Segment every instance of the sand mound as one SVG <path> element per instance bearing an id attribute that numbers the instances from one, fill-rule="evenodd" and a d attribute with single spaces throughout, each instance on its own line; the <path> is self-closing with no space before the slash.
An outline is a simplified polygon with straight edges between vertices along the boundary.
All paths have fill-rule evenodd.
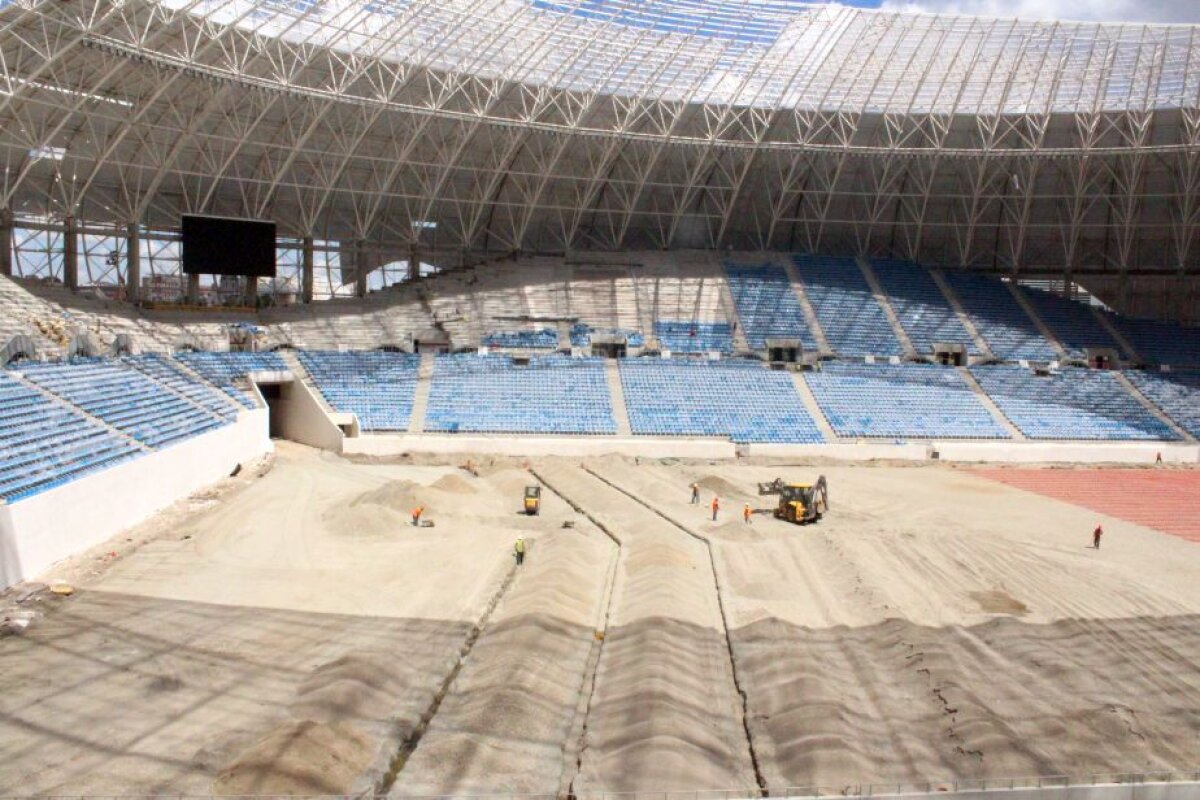
<path id="1" fill-rule="evenodd" d="M 720 477 L 709 475 L 696 482 L 702 487 L 722 497 L 732 495 L 744 495 L 744 490 L 732 483 Z"/>
<path id="2" fill-rule="evenodd" d="M 362 494 L 349 504 L 353 507 L 367 505 L 381 506 L 407 516 L 418 506 L 423 506 L 427 516 L 434 510 L 427 496 L 427 490 L 419 484 L 406 480 L 396 480 Z"/>
<path id="3" fill-rule="evenodd" d="M 459 475 L 453 474 L 447 474 L 432 484 L 432 488 L 436 489 L 443 492 L 453 494 L 474 494 L 477 490 L 471 483 Z"/>
<path id="4" fill-rule="evenodd" d="M 332 508 L 325 511 L 321 517 L 330 535 L 348 538 L 379 538 L 395 534 L 404 527 L 412 525 L 410 518 L 388 508 L 373 504 L 361 505 L 352 505 Z"/>
<path id="5" fill-rule="evenodd" d="M 292 708 L 307 718 L 325 722 L 349 718 L 369 719 L 393 705 L 392 695 L 401 681 L 394 654 L 355 652 L 318 666 L 297 689 L 297 701 Z"/>
<path id="6" fill-rule="evenodd" d="M 353 726 L 342 723 L 325 724 L 304 720 L 285 722 L 246 750 L 219 774 L 213 785 L 213 793 L 227 795 L 327 795 L 348 793 L 357 778 L 369 767 L 374 751 L 372 740 Z"/>

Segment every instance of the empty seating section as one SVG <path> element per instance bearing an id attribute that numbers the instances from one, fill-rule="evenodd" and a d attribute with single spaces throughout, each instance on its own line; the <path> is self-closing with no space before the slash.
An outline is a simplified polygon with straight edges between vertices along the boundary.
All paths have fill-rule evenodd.
<path id="1" fill-rule="evenodd" d="M 732 327 L 727 323 L 705 323 L 682 321 L 656 321 L 654 325 L 656 337 L 659 341 L 660 348 L 673 352 L 684 353 L 703 353 L 712 352 L 731 353 L 733 349 Z"/>
<path id="2" fill-rule="evenodd" d="M 727 263 L 725 267 L 728 284 L 749 346 L 755 350 L 764 350 L 766 338 L 799 339 L 806 350 L 817 350 L 817 342 L 808 325 L 797 295 L 785 269 L 774 264 L 746 265 Z"/>
<path id="3" fill-rule="evenodd" d="M 28 387 L 12 376 L 0 371 L 0 498 L 13 502 L 133 458 L 143 453 L 132 441 L 116 434 L 70 407 L 56 402 Z"/>
<path id="4" fill-rule="evenodd" d="M 201 381 L 181 368 L 168 357 L 158 354 L 151 353 L 121 358 L 122 363 L 147 375 L 184 396 L 213 413 L 225 419 L 232 420 L 237 416 L 237 407 L 232 403 L 230 398 L 224 395 L 207 382 Z"/>
<path id="5" fill-rule="evenodd" d="M 806 381 L 830 424 L 839 436 L 861 437 L 974 438 L 1010 438 L 1007 430 L 997 422 L 962 376 L 956 369 L 923 364 L 873 365 L 854 363 L 826 362 L 821 371 L 805 374 Z"/>
<path id="6" fill-rule="evenodd" d="M 1149 363 L 1182 366 L 1200 366 L 1200 328 L 1147 319 L 1115 316 L 1109 317 L 1141 358 Z"/>
<path id="7" fill-rule="evenodd" d="M 889 320 L 872 291 L 856 260 L 852 258 L 805 255 L 795 255 L 793 259 L 796 269 L 830 346 L 839 354 L 851 356 L 874 355 L 901 355 L 902 349 Z"/>
<path id="8" fill-rule="evenodd" d="M 925 268 L 910 262 L 887 259 L 875 259 L 870 263 L 900 322 L 918 352 L 924 355 L 930 354 L 937 343 L 956 343 L 965 345 L 969 354 L 976 354 L 978 349 L 973 339 L 931 275 Z"/>
<path id="9" fill-rule="evenodd" d="M 1031 370 L 1017 366 L 1000 366 L 972 367 L 973 373 L 982 387 L 1007 417 L 1027 436 L 1034 439 L 1131 440 L 1172 440 L 1177 438 L 1172 430 L 1135 399 L 1112 372 L 1070 368 L 1049 377 L 1037 377 Z"/>
<path id="10" fill-rule="evenodd" d="M 1084 359 L 1087 347 L 1110 348 L 1121 354 L 1121 347 L 1087 305 L 1040 290 L 1022 287 L 1020 291 L 1028 298 L 1043 323 L 1056 336 L 1070 356 Z"/>
<path id="11" fill-rule="evenodd" d="M 643 347 L 645 343 L 645 337 L 641 331 L 621 328 L 596 328 L 584 323 L 576 323 L 571 330 L 571 345 L 577 347 L 586 347 L 590 345 L 593 336 L 614 337 L 625 337 L 627 347 Z"/>
<path id="12" fill-rule="evenodd" d="M 735 442 L 810 443 L 824 442 L 823 436 L 806 410 L 789 373 L 769 371 L 757 362 L 659 359 L 624 359 L 619 362 L 620 376 L 632 431 L 636 434 L 676 436 L 728 436 Z"/>
<path id="13" fill-rule="evenodd" d="M 484 337 L 483 344 L 489 347 L 513 349 L 547 349 L 552 350 L 558 348 L 558 334 L 555 329 L 546 328 L 534 331 L 496 331 L 489 333 Z"/>
<path id="14" fill-rule="evenodd" d="M 23 364 L 21 371 L 26 378 L 151 448 L 156 448 L 192 437 L 226 424 L 229 420 L 212 413 L 183 398 L 151 378 L 118 362 L 95 359 L 83 359 L 70 362 Z"/>
<path id="15" fill-rule="evenodd" d="M 944 277 L 994 355 L 1002 360 L 1025 360 L 1045 362 L 1057 359 L 1058 354 L 1012 294 L 1006 284 L 997 279 L 953 271 L 945 271 Z"/>
<path id="16" fill-rule="evenodd" d="M 274 352 L 207 352 L 195 351 L 176 353 L 175 358 L 217 386 L 247 408 L 254 408 L 255 404 L 251 396 L 235 385 L 235 381 L 244 380 L 250 372 L 269 371 L 287 371 L 288 367 L 279 354 Z"/>
<path id="17" fill-rule="evenodd" d="M 409 424 L 421 361 L 420 356 L 403 353 L 378 351 L 339 352 L 333 351 L 303 351 L 298 351 L 298 357 L 331 407 L 336 411 L 356 414 L 362 429 L 368 431 L 389 431 L 406 430 Z"/>
<path id="18" fill-rule="evenodd" d="M 499 433 L 585 434 L 614 434 L 617 430 L 603 359 L 554 356 L 532 358 L 527 366 L 518 366 L 509 356 L 440 355 L 435 359 L 424 430 Z"/>
<path id="19" fill-rule="evenodd" d="M 1161 409 L 1182 428 L 1193 436 L 1200 438 L 1200 372 L 1184 372 L 1154 373 L 1131 370 L 1124 374 L 1147 398 Z"/>

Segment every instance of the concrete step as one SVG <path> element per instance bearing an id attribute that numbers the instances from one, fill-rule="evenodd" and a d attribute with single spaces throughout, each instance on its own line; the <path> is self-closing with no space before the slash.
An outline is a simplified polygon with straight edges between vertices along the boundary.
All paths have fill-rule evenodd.
<path id="1" fill-rule="evenodd" d="M 836 442 L 840 439 L 828 421 L 801 372 L 794 372 L 792 375 L 794 384 L 806 408 L 821 431 L 827 442 Z"/>
<path id="2" fill-rule="evenodd" d="M 976 394 L 984 406 L 998 423 L 1007 430 L 1014 440 L 1023 441 L 1028 440 L 1025 435 L 1001 410 L 983 389 L 970 371 L 965 367 L 958 367 L 957 369 L 967 383 Z"/>
<path id="3" fill-rule="evenodd" d="M 1099 308 L 1092 306 L 1091 309 L 1093 314 L 1099 322 L 1109 333 L 1119 345 L 1123 352 L 1124 357 L 1136 363 L 1145 363 L 1140 355 L 1124 335 L 1113 325 L 1111 321 Z"/>
<path id="4" fill-rule="evenodd" d="M 618 435 L 631 436 L 632 432 L 620 377 L 618 361 L 611 359 L 606 362 L 606 376 L 616 422 Z"/>
<path id="5" fill-rule="evenodd" d="M 419 367 L 418 380 L 414 396 L 408 433 L 423 433 L 424 429 L 431 387 L 435 356 L 431 353 L 422 353 L 421 358 L 421 363 Z"/>
<path id="6" fill-rule="evenodd" d="M 1121 372 L 1113 372 L 1129 394 L 1158 419 L 1170 427 L 1175 434 L 1183 441 L 1193 443 L 1198 440 L 1181 427 L 1167 414 L 1145 395 Z"/>
<path id="7" fill-rule="evenodd" d="M 912 358 L 918 355 L 917 350 L 891 304 L 889 299 L 872 267 L 866 259 L 858 258 L 857 262 L 874 296 L 890 323 L 896 336 L 899 341 L 906 356 Z"/>
<path id="8" fill-rule="evenodd" d="M 814 308 L 808 296 L 803 283 L 790 260 L 785 260 L 784 267 L 790 282 L 797 296 L 805 317 L 806 321 L 816 340 L 821 353 L 831 355 L 835 354 L 820 323 Z"/>
<path id="9" fill-rule="evenodd" d="M 977 351 L 989 358 L 996 358 L 987 342 L 976 327 L 973 321 L 963 306 L 960 300 L 939 271 L 929 270 L 930 276 L 938 286 L 944 296 L 966 330 L 973 340 Z"/>

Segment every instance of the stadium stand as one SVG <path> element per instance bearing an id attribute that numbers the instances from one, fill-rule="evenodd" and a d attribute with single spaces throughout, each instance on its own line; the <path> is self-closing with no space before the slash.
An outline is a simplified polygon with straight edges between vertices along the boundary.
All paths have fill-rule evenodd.
<path id="1" fill-rule="evenodd" d="M 719 352 L 727 354 L 733 352 L 733 338 L 731 326 L 727 323 L 706 323 L 682 321 L 656 321 L 653 326 L 661 348 L 675 353 L 696 353 Z"/>
<path id="2" fill-rule="evenodd" d="M 175 358 L 232 397 L 247 408 L 254 408 L 254 402 L 251 396 L 236 385 L 237 381 L 245 379 L 250 372 L 263 371 L 287 371 L 287 365 L 276 352 L 221 352 L 193 351 L 177 353 Z"/>
<path id="3" fill-rule="evenodd" d="M 1143 371 L 1131 370 L 1123 373 L 1147 398 L 1161 409 L 1183 429 L 1193 436 L 1200 439 L 1200 372 L 1184 372 L 1154 373 Z"/>
<path id="4" fill-rule="evenodd" d="M 888 259 L 872 259 L 871 265 L 897 316 L 917 351 L 923 355 L 930 355 L 936 343 L 959 343 L 965 345 L 969 354 L 977 354 L 978 350 L 973 339 L 926 268 L 911 262 Z"/>
<path id="5" fill-rule="evenodd" d="M 1040 290 L 1022 287 L 1018 290 L 1029 300 L 1042 320 L 1062 344 L 1070 356 L 1081 359 L 1085 357 L 1087 348 L 1110 348 L 1120 354 L 1123 350 L 1112 335 L 1097 318 L 1090 308 L 1081 303 Z"/>
<path id="6" fill-rule="evenodd" d="M 577 323 L 571 327 L 571 344 L 576 347 L 589 347 L 593 335 L 598 335 L 620 337 L 626 337 L 626 346 L 631 347 L 643 347 L 645 343 L 645 336 L 641 331 L 628 329 L 612 328 L 595 328 L 585 323 Z"/>
<path id="7" fill-rule="evenodd" d="M 1116 328 L 1129 342 L 1140 358 L 1151 364 L 1200 367 L 1200 328 L 1183 326 L 1176 324 L 1147 319 L 1118 316 L 1112 316 L 1111 320 Z"/>
<path id="8" fill-rule="evenodd" d="M 1048 362 L 1059 358 L 1056 350 L 1045 338 L 1003 282 L 992 278 L 947 270 L 943 276 L 995 356 L 1003 360 L 1024 360 Z"/>
<path id="9" fill-rule="evenodd" d="M 409 426 L 421 359 L 419 355 L 382 351 L 367 351 L 347 352 L 300 350 L 297 355 L 324 398 L 335 411 L 356 413 L 361 428 L 366 431 L 405 431 Z"/>
<path id="10" fill-rule="evenodd" d="M 825 362 L 820 371 L 808 373 L 804 376 L 817 402 L 838 436 L 861 437 L 973 438 L 978 439 L 1010 438 L 1008 433 L 993 417 L 956 369 L 923 364 L 873 365 L 855 363 Z"/>
<path id="11" fill-rule="evenodd" d="M 873 294 L 863 273 L 853 258 L 806 255 L 794 255 L 793 261 L 820 323 L 831 346 L 839 354 L 845 356 L 888 355 L 902 355 L 902 349 L 889 320 Z"/>
<path id="12" fill-rule="evenodd" d="M 617 427 L 607 383 L 603 359 L 548 356 L 530 359 L 528 366 L 519 366 L 508 356 L 440 355 L 435 360 L 425 421 L 425 431 L 566 434 L 615 434 Z"/>
<path id="13" fill-rule="evenodd" d="M 46 363 L 26 362 L 20 366 L 25 378 L 153 449 L 195 436 L 228 423 L 230 418 L 217 415 L 187 400 L 141 372 L 114 361 L 99 359 L 81 359 L 68 362 Z"/>
<path id="14" fill-rule="evenodd" d="M 675 436 L 730 436 L 734 442 L 815 443 L 824 441 L 823 436 L 805 409 L 789 373 L 770 371 L 757 362 L 732 360 L 710 361 L 663 359 L 624 359 L 619 362 L 620 376 L 632 430 L 635 434 Z"/>
<path id="15" fill-rule="evenodd" d="M 490 347 L 510 349 L 547 349 L 552 350 L 558 347 L 558 332 L 550 327 L 535 331 L 496 331 L 488 333 L 483 340 L 483 344 Z"/>
<path id="16" fill-rule="evenodd" d="M 1016 366 L 994 365 L 972 368 L 972 372 L 981 386 L 1011 422 L 1031 439 L 1102 440 L 1174 440 L 1178 438 L 1170 428 L 1130 395 L 1114 373 L 1109 371 L 1068 368 L 1047 377 L 1039 377 L 1028 369 Z"/>
<path id="17" fill-rule="evenodd" d="M 154 352 L 121 358 L 121 363 L 147 375 L 181 394 L 211 412 L 224 419 L 231 420 L 237 416 L 237 407 L 232 403 L 230 398 L 222 394 L 209 384 L 198 380 L 181 368 L 166 356 Z"/>
<path id="18" fill-rule="evenodd" d="M 133 441 L 115 433 L 64 404 L 59 404 L 23 384 L 13 376 L 0 371 L 0 461 L 0 497 L 10 503 L 137 457 L 144 452 Z"/>
<path id="19" fill-rule="evenodd" d="M 749 265 L 725 263 L 727 279 L 742 327 L 750 347 L 755 350 L 764 350 L 766 338 L 792 338 L 801 340 L 805 350 L 816 350 L 818 346 L 816 339 L 808 325 L 794 288 L 785 270 L 780 266 L 771 264 Z"/>

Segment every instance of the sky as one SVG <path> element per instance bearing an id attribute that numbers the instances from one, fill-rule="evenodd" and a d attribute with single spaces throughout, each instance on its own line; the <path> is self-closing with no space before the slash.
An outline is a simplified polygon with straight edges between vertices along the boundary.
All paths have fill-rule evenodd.
<path id="1" fill-rule="evenodd" d="M 1200 24 L 1200 0 L 850 0 L 849 5 L 881 7 L 887 10 L 906 10 L 936 12 L 952 12 L 988 16 L 1061 19 L 1068 20 Z"/>

